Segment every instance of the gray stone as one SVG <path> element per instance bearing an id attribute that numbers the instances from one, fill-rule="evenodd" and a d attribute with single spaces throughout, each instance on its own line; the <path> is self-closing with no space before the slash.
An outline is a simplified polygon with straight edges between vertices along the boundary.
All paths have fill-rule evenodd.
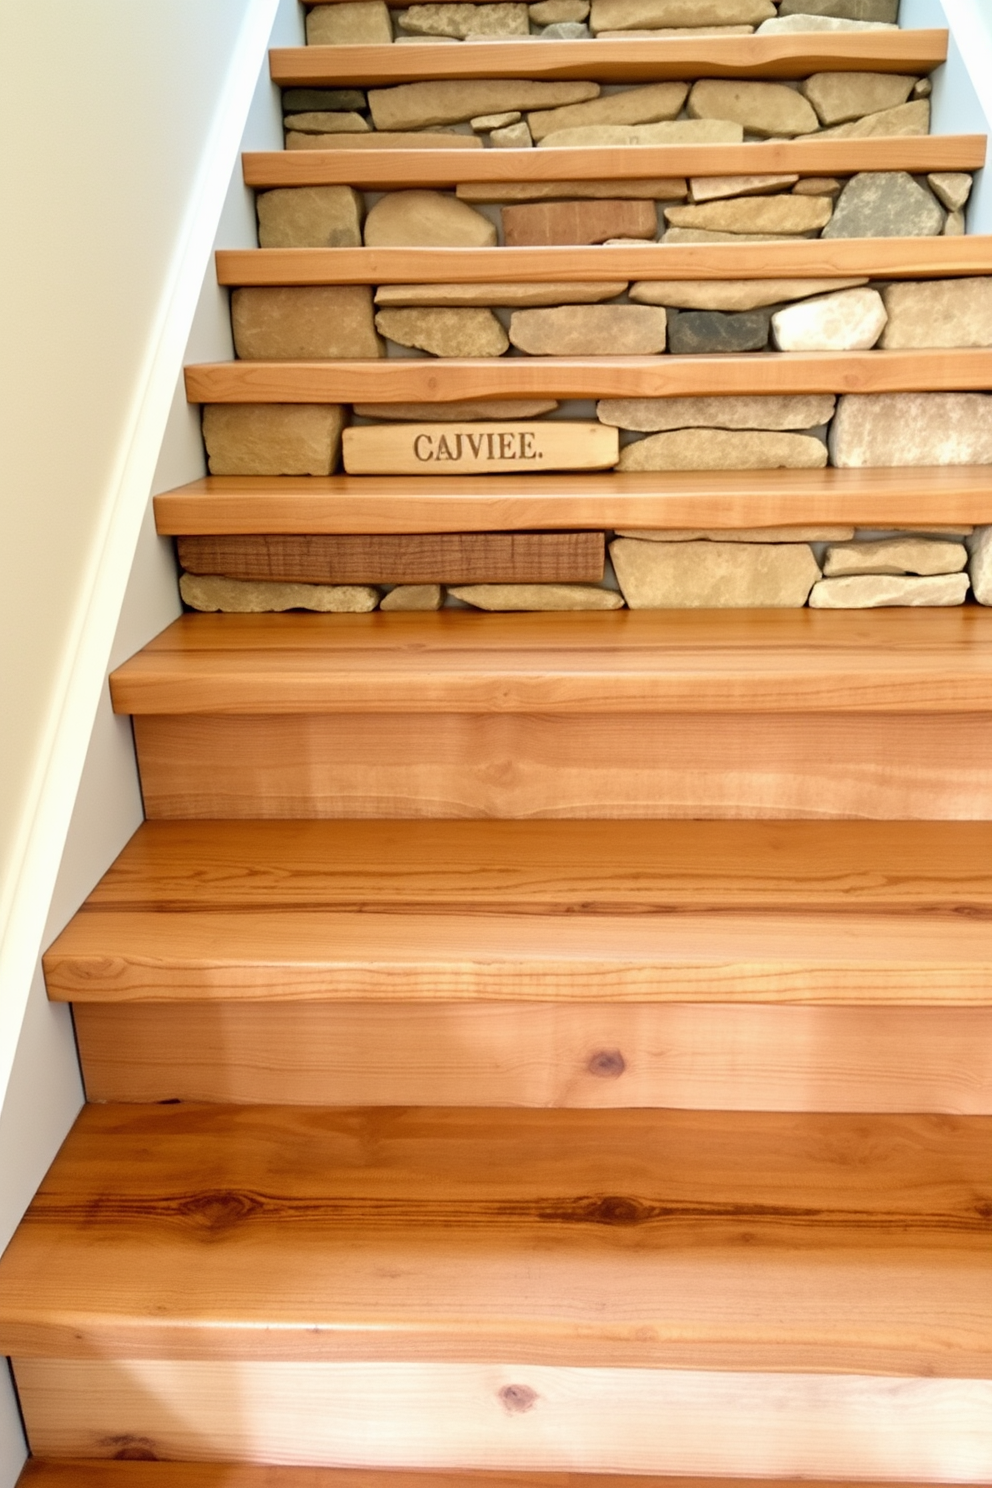
<path id="1" fill-rule="evenodd" d="M 601 400 L 597 405 L 597 416 L 603 423 L 624 429 L 645 432 L 656 432 L 686 428 L 753 429 L 770 431 L 803 430 L 826 424 L 832 418 L 836 404 L 835 395 L 792 395 L 698 396 Z"/>
<path id="2" fill-rule="evenodd" d="M 618 470 L 731 470 L 787 468 L 792 469 L 824 468 L 827 461 L 827 448 L 819 439 L 803 434 L 757 431 L 730 431 L 712 428 L 695 429 L 690 428 L 651 435 L 622 449 Z"/>
<path id="3" fill-rule="evenodd" d="M 969 566 L 971 582 L 976 601 L 985 606 L 992 605 L 992 526 L 982 526 L 976 528 L 969 542 L 970 557 Z"/>
<path id="4" fill-rule="evenodd" d="M 312 111 L 364 110 L 367 105 L 364 91 L 351 88 L 287 88 L 282 90 L 282 106 L 284 114 L 289 114 Z"/>
<path id="5" fill-rule="evenodd" d="M 471 35 L 480 36 L 526 36 L 530 34 L 529 16 L 526 4 L 503 0 L 495 0 L 495 3 L 435 3 L 415 4 L 397 14 L 397 25 L 405 32 L 431 36 L 446 36 L 462 40 Z"/>
<path id="6" fill-rule="evenodd" d="M 734 233 L 761 234 L 802 234 L 819 232 L 830 220 L 833 208 L 829 197 L 797 196 L 790 193 L 785 195 L 749 196 L 689 205 L 666 207 L 663 212 L 667 221 L 673 226 Z"/>
<path id="7" fill-rule="evenodd" d="M 761 24 L 757 29 L 757 35 L 805 33 L 803 32 L 858 32 L 894 31 L 899 28 L 895 24 L 876 22 L 863 22 L 831 17 L 805 14 L 795 14 L 771 19 Z"/>
<path id="8" fill-rule="evenodd" d="M 973 185 L 973 178 L 970 174 L 962 172 L 939 172 L 929 174 L 927 178 L 928 183 L 940 202 L 951 212 L 964 207 L 971 193 Z"/>
<path id="9" fill-rule="evenodd" d="M 324 111 L 290 115 L 284 118 L 284 126 L 287 130 L 317 135 L 346 133 L 361 134 L 370 132 L 371 127 L 361 114 L 354 112 L 328 112 Z"/>
<path id="10" fill-rule="evenodd" d="M 510 323 L 510 341 L 515 347 L 532 355 L 567 356 L 612 355 L 647 355 L 659 353 L 665 350 L 667 313 L 663 308 L 629 305 L 589 305 L 520 310 L 513 313 Z"/>
<path id="11" fill-rule="evenodd" d="M 638 281 L 630 286 L 629 298 L 636 303 L 662 304 L 672 308 L 729 311 L 745 311 L 805 298 L 818 294 L 861 286 L 869 282 L 863 278 L 853 279 L 787 279 L 703 281 Z"/>
<path id="12" fill-rule="evenodd" d="M 774 343 L 781 351 L 841 351 L 868 350 L 875 346 L 886 325 L 887 316 L 881 295 L 874 289 L 865 287 L 802 302 L 779 310 L 772 317 L 772 334 Z"/>
<path id="13" fill-rule="evenodd" d="M 409 308 L 380 310 L 375 319 L 376 328 L 381 335 L 401 345 L 418 349 L 439 357 L 499 357 L 507 350 L 509 344 L 504 327 L 489 308 Z"/>
<path id="14" fill-rule="evenodd" d="M 403 131 L 426 129 L 433 125 L 454 124 L 488 113 L 551 108 L 599 97 L 599 85 L 592 82 L 544 82 L 508 79 L 482 79 L 450 80 L 445 79 L 409 83 L 386 88 L 369 90 L 368 100 L 376 130 Z"/>
<path id="15" fill-rule="evenodd" d="M 769 0 L 593 0 L 590 19 L 591 29 L 597 33 L 607 30 L 629 30 L 638 28 L 699 27 L 712 25 L 741 24 L 756 24 L 774 15 L 776 10 Z"/>
<path id="16" fill-rule="evenodd" d="M 389 422 L 461 422 L 492 419 L 501 421 L 526 419 L 552 412 L 559 406 L 557 400 L 543 399 L 493 400 L 465 400 L 446 403 L 362 403 L 353 405 L 355 417 L 383 420 Z"/>
<path id="17" fill-rule="evenodd" d="M 541 39 L 581 39 L 589 37 L 591 34 L 587 25 L 579 22 L 557 22 L 545 26 L 539 35 Z"/>
<path id="18" fill-rule="evenodd" d="M 588 19 L 590 8 L 590 0 L 537 0 L 528 7 L 531 21 L 538 26 L 566 22 L 583 22 Z"/>
<path id="19" fill-rule="evenodd" d="M 187 605 L 199 611 L 233 613 L 269 613 L 298 609 L 335 613 L 365 613 L 375 609 L 379 601 L 379 590 L 363 585 L 329 585 L 267 581 L 246 581 L 217 576 L 201 576 L 183 573 L 180 580 L 180 595 Z"/>
<path id="20" fill-rule="evenodd" d="M 643 125 L 613 126 L 606 125 L 574 127 L 557 131 L 548 135 L 538 143 L 541 147 L 568 148 L 591 146 L 614 146 L 680 144 L 735 144 L 743 141 L 743 127 L 731 121 L 715 120 L 680 120 Z"/>
<path id="21" fill-rule="evenodd" d="M 663 82 L 640 87 L 634 87 L 583 103 L 529 113 L 528 120 L 533 138 L 537 140 L 562 129 L 595 125 L 623 125 L 653 123 L 678 118 L 688 93 L 688 85 L 680 82 Z"/>
<path id="22" fill-rule="evenodd" d="M 737 353 L 763 350 L 767 346 L 770 326 L 770 317 L 767 311 L 756 310 L 729 314 L 716 311 L 677 311 L 670 314 L 669 331 L 669 344 L 671 352 L 678 355 Z"/>
<path id="23" fill-rule="evenodd" d="M 336 470 L 340 453 L 341 435 L 345 420 L 343 407 L 335 405 L 311 404 L 208 404 L 203 407 L 202 426 L 210 473 L 214 475 L 250 475 L 267 476 L 300 475 L 328 476 Z"/>
<path id="24" fill-rule="evenodd" d="M 393 35 L 388 6 L 381 0 L 337 0 L 337 3 L 320 4 L 311 8 L 306 17 L 306 35 L 308 45 L 369 44 L 374 45 L 391 44 Z"/>
<path id="25" fill-rule="evenodd" d="M 949 212 L 945 221 L 943 232 L 943 236 L 956 236 L 965 235 L 966 229 L 964 211 L 958 210 Z"/>
<path id="26" fill-rule="evenodd" d="M 818 139 L 848 139 L 863 138 L 925 136 L 930 132 L 930 100 L 924 99 L 910 102 L 866 116 L 857 120 L 819 131 Z"/>
<path id="27" fill-rule="evenodd" d="M 992 277 L 896 282 L 886 287 L 883 295 L 889 318 L 881 343 L 885 349 L 992 347 Z"/>
<path id="28" fill-rule="evenodd" d="M 928 576 L 961 572 L 965 567 L 968 555 L 965 546 L 961 543 L 914 536 L 902 536 L 872 541 L 855 541 L 831 547 L 826 551 L 823 572 L 825 577 L 856 575 L 901 575 L 908 574 Z"/>
<path id="29" fill-rule="evenodd" d="M 837 201 L 832 219 L 821 233 L 824 238 L 927 236 L 941 235 L 945 214 L 931 192 L 919 184 L 905 171 L 859 173 L 850 179 Z"/>
<path id="30" fill-rule="evenodd" d="M 530 131 L 526 122 L 521 121 L 515 124 L 491 131 L 490 137 L 490 145 L 494 148 L 514 149 L 529 148 L 534 144 Z"/>
<path id="31" fill-rule="evenodd" d="M 624 597 L 630 609 L 683 608 L 802 608 L 820 572 L 811 549 L 805 544 L 729 543 L 713 541 L 666 544 L 619 538 L 610 544 L 610 556 Z"/>
<path id="32" fill-rule="evenodd" d="M 317 360 L 333 358 L 378 358 L 385 352 L 374 330 L 371 286 L 361 285 L 320 286 L 245 287 L 234 290 L 231 299 L 231 315 L 236 355 L 245 360 Z"/>
<path id="33" fill-rule="evenodd" d="M 443 607 L 445 590 L 440 584 L 415 584 L 413 585 L 399 585 L 390 590 L 382 599 L 379 608 L 388 611 L 437 611 Z"/>
<path id="34" fill-rule="evenodd" d="M 402 285 L 383 285 L 376 290 L 375 301 L 379 306 L 456 306 L 515 307 L 558 306 L 570 303 L 582 304 L 597 303 L 614 298 L 626 289 L 626 281 L 606 282 L 597 281 L 588 283 L 481 283 Z"/>
<path id="35" fill-rule="evenodd" d="M 907 577 L 876 575 L 825 579 L 815 585 L 810 593 L 809 602 L 811 608 L 840 609 L 857 609 L 887 607 L 948 607 L 964 604 L 970 583 L 967 574 L 950 574 L 931 577 Z"/>
<path id="36" fill-rule="evenodd" d="M 992 464 L 992 396 L 980 393 L 916 393 L 850 394 L 841 397 L 830 431 L 830 452 L 834 466 L 853 468 Z"/>
<path id="37" fill-rule="evenodd" d="M 780 0 L 779 15 L 784 17 L 797 14 L 814 15 L 866 22 L 896 23 L 898 19 L 899 0 Z"/>
<path id="38" fill-rule="evenodd" d="M 813 75 L 804 81 L 800 89 L 813 105 L 823 126 L 836 125 L 905 104 L 918 80 L 915 76 L 869 72 L 828 72 Z"/>
<path id="39" fill-rule="evenodd" d="M 787 190 L 800 182 L 797 174 L 766 174 L 762 175 L 744 175 L 717 177 L 694 177 L 689 180 L 690 197 L 694 204 L 753 195 L 765 195 Z"/>
<path id="40" fill-rule="evenodd" d="M 729 120 L 741 124 L 746 131 L 766 137 L 794 137 L 815 132 L 820 125 L 812 105 L 798 91 L 780 83 L 757 81 L 705 78 L 695 83 L 689 95 L 687 107 L 689 117 L 694 119 Z"/>
<path id="41" fill-rule="evenodd" d="M 497 245 L 497 229 L 490 219 L 453 195 L 429 190 L 390 191 L 382 195 L 368 213 L 365 224 L 364 241 L 366 246 L 435 247 L 489 247 Z"/>
<path id="42" fill-rule="evenodd" d="M 256 199 L 259 227 L 259 246 L 265 248 L 288 247 L 312 248 L 361 246 L 364 205 L 362 195 L 349 186 L 333 185 L 275 189 L 258 193 Z"/>
<path id="43" fill-rule="evenodd" d="M 615 610 L 623 607 L 623 600 L 619 594 L 611 590 L 587 584 L 557 583 L 506 584 L 495 583 L 453 586 L 448 589 L 452 596 L 479 609 L 498 612 L 539 611 Z"/>

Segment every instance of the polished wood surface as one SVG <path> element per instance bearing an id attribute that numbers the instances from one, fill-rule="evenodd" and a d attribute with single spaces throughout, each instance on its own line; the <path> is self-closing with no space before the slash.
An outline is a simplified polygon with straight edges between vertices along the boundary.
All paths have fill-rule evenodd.
<path id="1" fill-rule="evenodd" d="M 234 1463 L 178 1462 L 100 1459 L 31 1459 L 26 1463 L 17 1488 L 631 1488 L 625 1475 L 564 1472 L 432 1471 L 428 1480 L 422 1471 L 273 1466 Z M 804 1482 L 777 1479 L 653 1478 L 645 1475 L 637 1488 L 807 1488 Z M 907 1485 L 844 1481 L 820 1483 L 820 1488 L 911 1488 Z M 937 1488 L 936 1484 L 914 1484 L 912 1488 Z"/>
<path id="2" fill-rule="evenodd" d="M 532 419 L 516 421 L 417 423 L 408 422 L 346 427 L 342 434 L 341 460 L 346 473 L 362 475 L 398 474 L 419 475 L 428 472 L 501 475 L 508 472 L 605 470 L 615 466 L 619 458 L 619 431 L 596 420 L 559 421 Z"/>
<path id="3" fill-rule="evenodd" d="M 154 497 L 157 530 L 161 535 L 263 533 L 416 533 L 573 527 L 598 529 L 707 528 L 846 523 L 875 529 L 914 523 L 992 523 L 992 468 L 960 467 L 641 473 L 483 477 L 205 477 Z"/>
<path id="4" fill-rule="evenodd" d="M 877 1375 L 983 1380 L 992 1368 L 992 1250 L 989 1240 L 991 1118 L 639 1111 L 324 1108 L 183 1105 L 85 1107 L 0 1263 L 0 1347 L 16 1357 L 93 1359 L 474 1362 Z"/>

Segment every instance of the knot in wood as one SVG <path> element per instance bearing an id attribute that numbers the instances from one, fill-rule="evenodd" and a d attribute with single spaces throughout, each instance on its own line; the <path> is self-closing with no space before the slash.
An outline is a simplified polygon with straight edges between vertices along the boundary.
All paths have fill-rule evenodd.
<path id="1" fill-rule="evenodd" d="M 498 1396 L 505 1410 L 511 1414 L 525 1413 L 533 1408 L 538 1398 L 537 1392 L 525 1384 L 511 1384 L 503 1387 L 498 1391 Z"/>
<path id="2" fill-rule="evenodd" d="M 603 1049 L 597 1051 L 590 1056 L 587 1065 L 588 1072 L 595 1077 L 607 1079 L 616 1079 L 623 1075 L 626 1069 L 626 1064 L 622 1054 L 619 1049 Z"/>
<path id="3" fill-rule="evenodd" d="M 181 1213 L 201 1228 L 213 1233 L 225 1232 L 243 1223 L 257 1213 L 262 1206 L 258 1197 L 241 1191 L 225 1190 L 214 1190 L 187 1196 L 180 1204 Z"/>

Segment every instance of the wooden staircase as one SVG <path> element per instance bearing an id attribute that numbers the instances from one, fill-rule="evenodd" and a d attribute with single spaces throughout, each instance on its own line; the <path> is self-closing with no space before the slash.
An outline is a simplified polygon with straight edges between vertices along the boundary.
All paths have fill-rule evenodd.
<path id="1" fill-rule="evenodd" d="M 627 1479 L 697 1488 L 992 1482 L 992 610 L 624 611 L 582 614 L 185 615 L 112 676 L 114 709 L 133 718 L 147 820 L 44 959 L 50 998 L 72 1004 L 89 1103 L 0 1263 L 0 1348 L 10 1354 L 32 1452 L 22 1488 L 624 1488 Z M 156 499 L 159 532 L 182 539 L 842 524 L 876 528 L 992 523 L 988 467 L 462 477 L 208 477 Z M 188 368 L 191 402 L 443 402 L 449 399 L 992 389 L 992 350 L 719 357 L 238 362 Z M 224 285 L 532 282 L 650 277 L 693 278 L 939 278 L 992 273 L 991 240 L 968 236 L 636 248 L 238 250 L 217 257 Z M 432 78 L 798 78 L 820 70 L 931 72 L 947 55 L 942 31 L 293 49 L 272 53 L 272 78 L 283 86 L 378 85 Z M 984 136 L 601 149 L 291 151 L 245 157 L 249 186 L 344 184 L 365 188 L 783 171 L 975 170 L 985 162 Z"/>

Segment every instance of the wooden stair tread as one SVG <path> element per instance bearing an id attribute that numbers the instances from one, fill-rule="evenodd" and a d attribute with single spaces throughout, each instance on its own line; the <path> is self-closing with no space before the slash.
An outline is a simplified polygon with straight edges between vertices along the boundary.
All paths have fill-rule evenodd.
<path id="1" fill-rule="evenodd" d="M 556 1471 L 500 1471 L 389 1470 L 277 1466 L 240 1463 L 161 1462 L 134 1460 L 28 1460 L 17 1488 L 807 1488 L 808 1480 L 741 1478 L 725 1479 L 638 1475 L 633 1486 L 629 1475 Z M 849 1479 L 838 1481 L 817 1480 L 818 1488 L 938 1488 L 933 1483 L 869 1483 Z"/>
<path id="2" fill-rule="evenodd" d="M 17 1358 L 498 1361 L 610 1366 L 984 1378 L 992 1367 L 992 1261 L 988 1154 L 992 1119 L 605 1111 L 367 1110 L 177 1105 L 84 1108 L 0 1265 L 0 1347 Z"/>

